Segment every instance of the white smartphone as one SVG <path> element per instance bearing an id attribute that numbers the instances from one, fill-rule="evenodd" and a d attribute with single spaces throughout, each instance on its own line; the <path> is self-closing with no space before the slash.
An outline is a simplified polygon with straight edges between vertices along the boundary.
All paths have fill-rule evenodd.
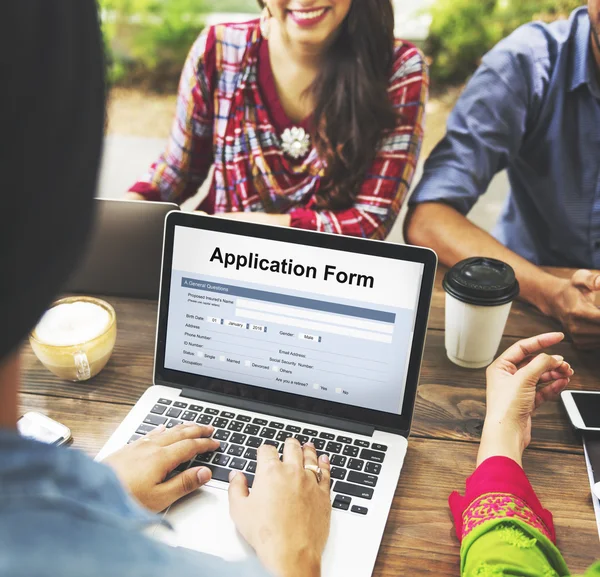
<path id="1" fill-rule="evenodd" d="M 17 424 L 19 432 L 22 436 L 36 440 L 45 443 L 58 446 L 63 445 L 71 440 L 71 432 L 69 428 L 62 424 L 38 412 L 28 412 L 20 418 Z"/>
<path id="2" fill-rule="evenodd" d="M 600 431 L 600 391 L 596 392 L 592 391 L 570 391 L 562 391 L 561 398 L 566 409 L 572 424 L 576 429 L 586 431 Z"/>

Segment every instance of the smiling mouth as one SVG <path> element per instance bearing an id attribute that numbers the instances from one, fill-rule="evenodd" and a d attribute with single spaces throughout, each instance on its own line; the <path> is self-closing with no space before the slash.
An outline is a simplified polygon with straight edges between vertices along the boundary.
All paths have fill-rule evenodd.
<path id="1" fill-rule="evenodd" d="M 329 9 L 325 7 L 326 8 L 321 8 L 305 10 L 288 10 L 295 20 L 302 22 L 308 22 L 320 19 Z"/>

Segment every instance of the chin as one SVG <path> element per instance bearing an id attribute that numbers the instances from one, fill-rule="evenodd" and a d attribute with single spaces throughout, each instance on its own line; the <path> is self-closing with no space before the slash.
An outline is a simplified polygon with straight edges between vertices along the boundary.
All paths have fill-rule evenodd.
<path id="1" fill-rule="evenodd" d="M 302 29 L 296 26 L 292 22 L 291 26 L 287 26 L 288 37 L 293 41 L 303 45 L 316 47 L 328 44 L 331 38 L 335 35 L 335 31 L 312 29 Z"/>

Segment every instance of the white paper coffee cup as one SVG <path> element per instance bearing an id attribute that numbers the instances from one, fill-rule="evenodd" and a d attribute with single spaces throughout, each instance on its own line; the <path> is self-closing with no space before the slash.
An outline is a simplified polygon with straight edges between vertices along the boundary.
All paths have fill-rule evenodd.
<path id="1" fill-rule="evenodd" d="M 445 345 L 448 358 L 457 365 L 469 368 L 481 368 L 490 364 L 494 359 L 499 347 L 514 298 L 518 295 L 519 287 L 512 268 L 499 260 L 480 257 L 475 257 L 460 262 L 448 272 L 444 279 L 444 288 L 446 292 L 445 323 Z"/>
<path id="2" fill-rule="evenodd" d="M 445 325 L 445 346 L 448 358 L 457 365 L 469 368 L 479 368 L 488 366 L 494 359 L 500 344 L 512 303 L 494 307 L 486 307 L 469 304 L 458 300 L 447 293 L 446 298 Z"/>

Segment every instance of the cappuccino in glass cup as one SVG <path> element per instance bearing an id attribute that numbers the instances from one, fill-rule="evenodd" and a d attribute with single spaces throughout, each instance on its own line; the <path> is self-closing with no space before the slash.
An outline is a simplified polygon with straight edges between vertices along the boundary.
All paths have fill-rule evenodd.
<path id="1" fill-rule="evenodd" d="M 55 302 L 42 318 L 30 336 L 30 344 L 37 357 L 47 369 L 60 378 L 71 381 L 85 381 L 95 376 L 104 368 L 112 353 L 116 339 L 116 315 L 112 306 L 102 300 L 90 297 L 68 297 Z"/>
<path id="2" fill-rule="evenodd" d="M 513 301 L 519 294 L 519 285 L 512 267 L 500 260 L 483 257 L 473 257 L 460 262 L 450 269 L 444 278 L 443 285 L 446 292 L 445 321 L 445 345 L 448 358 L 457 365 L 468 368 L 479 368 L 486 367 L 493 361 L 499 347 L 506 323 Z"/>

